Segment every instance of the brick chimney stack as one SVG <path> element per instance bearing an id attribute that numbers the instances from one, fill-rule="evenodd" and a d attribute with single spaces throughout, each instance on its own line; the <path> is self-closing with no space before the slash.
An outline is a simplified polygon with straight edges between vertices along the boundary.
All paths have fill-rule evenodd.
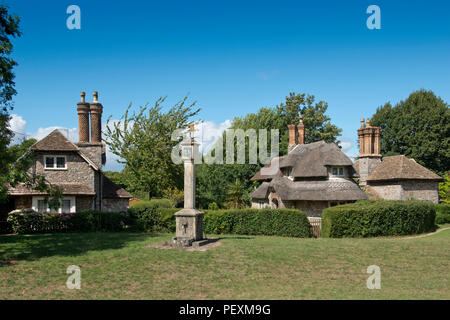
<path id="1" fill-rule="evenodd" d="M 299 124 L 297 125 L 298 137 L 298 144 L 300 145 L 305 143 L 305 127 L 303 123 L 303 117 L 301 113 L 299 119 Z"/>
<path id="2" fill-rule="evenodd" d="M 101 103 L 98 102 L 98 92 L 94 90 L 93 95 L 93 101 L 90 105 L 90 109 L 91 131 L 91 142 L 92 144 L 96 144 L 101 143 L 102 138 L 101 131 L 101 119 L 103 107 Z"/>
<path id="3" fill-rule="evenodd" d="M 360 185 L 365 186 L 367 183 L 367 178 L 376 166 L 381 162 L 380 145 L 380 136 L 381 128 L 377 127 L 371 126 L 370 119 L 367 119 L 365 123 L 363 117 L 361 120 L 361 127 L 358 131 L 359 143 L 359 148 L 360 146 L 358 161 L 360 180 Z"/>
<path id="4" fill-rule="evenodd" d="M 81 92 L 80 94 L 81 98 L 81 102 L 77 103 L 77 108 L 79 127 L 79 142 L 82 142 L 89 143 L 89 114 L 90 108 L 89 103 L 85 103 L 85 92 Z"/>
<path id="5" fill-rule="evenodd" d="M 289 133 L 289 140 L 288 151 L 292 150 L 295 147 L 296 143 L 296 138 L 295 125 L 288 125 Z"/>

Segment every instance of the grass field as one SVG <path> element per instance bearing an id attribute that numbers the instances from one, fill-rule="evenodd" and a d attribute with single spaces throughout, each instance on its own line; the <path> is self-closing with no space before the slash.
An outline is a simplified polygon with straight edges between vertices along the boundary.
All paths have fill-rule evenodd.
<path id="1" fill-rule="evenodd" d="M 157 235 L 125 233 L 90 233 L 70 234 L 10 235 L 0 236 L 0 299 L 184 299 L 189 296 L 195 299 L 450 299 L 450 229 L 429 236 L 416 238 L 330 239 L 307 239 L 255 236 L 221 236 L 221 245 L 204 252 L 193 252 L 145 247 L 150 244 L 170 239 L 172 235 Z M 365 271 L 369 265 L 378 265 L 381 269 L 381 290 L 370 290 L 365 286 L 368 275 Z M 81 290 L 71 290 L 66 287 L 68 265 L 78 265 L 81 269 Z"/>

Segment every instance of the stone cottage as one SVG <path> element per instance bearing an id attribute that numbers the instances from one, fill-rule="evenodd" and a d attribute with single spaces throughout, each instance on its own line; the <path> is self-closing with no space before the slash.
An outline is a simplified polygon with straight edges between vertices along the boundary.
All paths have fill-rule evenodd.
<path id="1" fill-rule="evenodd" d="M 263 182 L 251 195 L 253 208 L 297 208 L 305 212 L 311 217 L 320 217 L 323 209 L 336 205 L 353 202 L 357 200 L 367 199 L 365 194 L 354 180 L 358 175 L 353 163 L 341 150 L 335 143 L 328 143 L 321 141 L 308 144 L 304 144 L 305 132 L 303 123 L 300 116 L 300 122 L 297 126 L 298 139 L 296 144 L 296 125 L 289 125 L 289 140 L 288 155 L 274 158 L 270 163 L 255 174 L 250 180 Z"/>
<path id="2" fill-rule="evenodd" d="M 106 147 L 101 141 L 101 118 L 103 107 L 98 101 L 98 94 L 94 91 L 92 103 L 85 102 L 85 93 L 81 92 L 81 101 L 77 105 L 79 128 L 79 143 L 73 143 L 59 131 L 55 130 L 41 140 L 35 143 L 30 149 L 33 157 L 33 161 L 29 169 L 30 174 L 44 175 L 48 182 L 59 187 L 63 195 L 59 212 L 77 212 L 90 209 L 121 212 L 127 210 L 131 196 L 128 192 L 115 184 L 103 174 L 102 167 L 106 161 Z M 8 187 L 9 203 L 6 207 L 7 210 L 31 208 L 40 212 L 50 211 L 43 193 L 29 188 L 22 184 L 15 187 Z"/>
<path id="3" fill-rule="evenodd" d="M 438 204 L 439 198 L 438 183 L 444 180 L 441 177 L 419 164 L 415 160 L 402 155 L 382 157 L 380 153 L 380 136 L 381 128 L 372 126 L 371 127 L 369 119 L 364 124 L 364 119 L 361 119 L 361 127 L 358 131 L 360 151 L 358 159 L 355 163 L 355 168 L 358 170 L 360 178 L 360 185 L 366 192 L 370 199 L 408 200 L 409 199 L 428 200 Z"/>

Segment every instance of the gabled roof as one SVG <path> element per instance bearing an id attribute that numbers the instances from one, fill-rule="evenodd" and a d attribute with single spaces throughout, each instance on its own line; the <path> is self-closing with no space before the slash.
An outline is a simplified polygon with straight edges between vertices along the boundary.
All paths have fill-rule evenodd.
<path id="1" fill-rule="evenodd" d="M 367 181 L 377 181 L 400 180 L 421 180 L 444 181 L 441 177 L 419 164 L 413 159 L 408 158 L 402 154 L 397 156 L 384 157 L 382 160 L 368 176 Z"/>
<path id="2" fill-rule="evenodd" d="M 130 194 L 124 189 L 117 185 L 112 181 L 110 179 L 103 175 L 103 193 L 102 197 L 105 198 L 132 198 L 132 195 Z"/>
<path id="3" fill-rule="evenodd" d="M 55 129 L 49 134 L 44 138 L 35 143 L 31 148 L 31 150 L 36 151 L 77 151 L 80 149 L 67 138 L 57 129 Z"/>
<path id="4" fill-rule="evenodd" d="M 353 166 L 353 162 L 348 158 L 336 144 L 323 141 L 313 143 L 298 145 L 291 150 L 286 156 L 279 158 L 280 162 L 280 168 L 291 167 L 292 169 L 292 176 L 296 178 L 320 178 L 328 176 L 327 170 L 327 166 L 344 166 L 349 167 L 349 173 L 350 177 L 358 177 L 357 172 Z M 281 176 L 281 172 L 271 176 L 265 175 L 258 171 L 250 180 L 264 180 Z"/>

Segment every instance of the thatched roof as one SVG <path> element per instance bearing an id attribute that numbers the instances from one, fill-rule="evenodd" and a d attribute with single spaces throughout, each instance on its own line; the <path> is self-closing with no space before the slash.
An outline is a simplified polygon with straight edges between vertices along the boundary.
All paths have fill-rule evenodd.
<path id="1" fill-rule="evenodd" d="M 314 201 L 350 201 L 367 199 L 366 194 L 361 190 L 357 184 L 350 180 L 321 180 L 311 181 L 307 180 L 299 181 L 293 181 L 286 177 L 276 177 L 267 186 L 268 189 L 272 188 L 279 195 L 282 200 L 293 201 L 297 200 Z M 259 195 L 260 191 L 257 189 L 254 193 Z M 263 184 L 260 188 L 266 188 Z"/>
<path id="2" fill-rule="evenodd" d="M 267 199 L 268 194 L 269 182 L 263 182 L 256 190 L 251 193 L 251 198 L 254 199 Z"/>
<path id="3" fill-rule="evenodd" d="M 421 180 L 444 181 L 441 177 L 419 164 L 414 159 L 410 159 L 403 155 L 394 156 L 384 157 L 381 163 L 377 165 L 367 178 L 367 181 L 378 181 L 401 180 Z"/>
<path id="4" fill-rule="evenodd" d="M 336 144 L 323 141 L 313 143 L 298 145 L 291 150 L 285 157 L 279 157 L 279 168 L 292 167 L 292 176 L 296 178 L 324 178 L 328 176 L 327 170 L 327 166 L 344 166 L 349 168 L 349 177 L 358 177 L 357 171 L 353 166 L 353 162 L 348 158 Z M 275 171 L 278 173 L 271 175 L 263 175 L 259 170 L 250 180 L 263 180 L 272 179 L 278 176 L 282 176 L 281 172 Z M 272 165 L 268 165 L 264 168 L 268 168 Z"/>

